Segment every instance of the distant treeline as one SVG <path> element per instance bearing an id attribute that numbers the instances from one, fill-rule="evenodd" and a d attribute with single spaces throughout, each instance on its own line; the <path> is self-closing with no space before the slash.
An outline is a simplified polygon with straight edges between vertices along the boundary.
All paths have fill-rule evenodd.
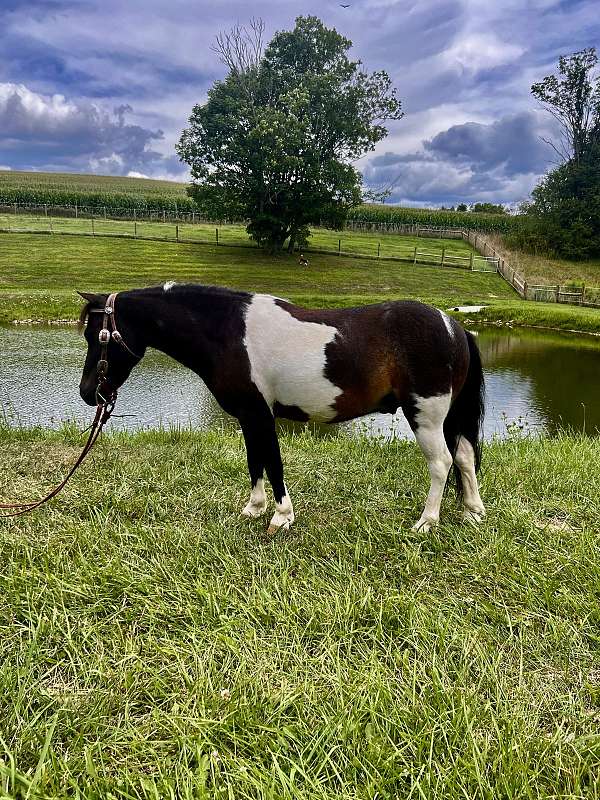
<path id="1" fill-rule="evenodd" d="M 185 184 L 147 179 L 54 173 L 30 173 L 6 171 L 0 173 L 0 203 L 5 205 L 10 203 L 56 206 L 78 206 L 82 208 L 97 210 L 101 214 L 103 209 L 176 212 L 182 214 L 196 213 L 200 219 L 202 215 L 193 199 L 187 196 Z M 397 225 L 412 225 L 425 227 L 456 228 L 497 232 L 501 233 L 515 230 L 519 218 L 505 214 L 494 214 L 410 208 L 387 205 L 364 204 L 351 210 L 348 216 L 349 220 L 370 225 L 374 228 Z"/>

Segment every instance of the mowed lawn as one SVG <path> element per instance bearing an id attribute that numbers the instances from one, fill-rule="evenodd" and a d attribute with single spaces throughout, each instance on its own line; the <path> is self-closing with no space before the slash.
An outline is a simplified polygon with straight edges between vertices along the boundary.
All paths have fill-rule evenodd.
<path id="1" fill-rule="evenodd" d="M 281 443 L 298 521 L 289 533 L 266 537 L 266 521 L 238 517 L 248 489 L 242 438 L 232 433 L 171 432 L 108 436 L 58 501 L 20 520 L 0 522 L 0 686 L 0 795 L 13 798 L 261 798 L 298 800 L 596 798 L 600 797 L 600 552 L 598 545 L 600 442 L 584 437 L 496 442 L 487 445 L 481 486 L 489 516 L 479 529 L 462 524 L 452 491 L 444 498 L 442 524 L 429 534 L 410 531 L 427 491 L 427 470 L 413 443 L 286 435 Z M 74 432 L 0 431 L 0 497 L 36 496 L 73 462 L 81 440 Z"/>
<path id="2" fill-rule="evenodd" d="M 0 234 L 0 320 L 27 319 L 56 319 L 76 316 L 79 303 L 75 290 L 108 291 L 156 284 L 169 280 L 216 284 L 283 295 L 299 302 L 316 305 L 349 305 L 386 299 L 413 298 L 445 306 L 502 299 L 510 300 L 516 297 L 514 291 L 497 275 L 452 268 L 443 268 L 387 261 L 364 260 L 342 256 L 311 254 L 309 268 L 299 266 L 297 256 L 284 255 L 273 257 L 255 249 L 122 239 L 24 234 Z M 445 240 L 427 240 L 427 248 L 446 246 Z"/>
<path id="3" fill-rule="evenodd" d="M 0 214 L 0 230 L 19 232 L 28 231 L 61 234 L 111 235 L 132 238 L 151 238 L 237 246 L 257 247 L 249 238 L 244 224 L 233 224 L 221 225 L 206 223 L 191 224 L 159 221 L 160 213 L 155 211 L 157 221 L 116 220 L 99 216 L 93 220 L 89 218 L 46 217 L 23 214 Z M 373 257 L 413 259 L 415 247 L 420 252 L 429 253 L 435 264 L 441 260 L 443 248 L 448 253 L 468 259 L 472 252 L 477 255 L 469 243 L 459 239 L 440 239 L 373 232 L 337 231 L 316 227 L 312 232 L 306 249 L 326 250 Z"/>

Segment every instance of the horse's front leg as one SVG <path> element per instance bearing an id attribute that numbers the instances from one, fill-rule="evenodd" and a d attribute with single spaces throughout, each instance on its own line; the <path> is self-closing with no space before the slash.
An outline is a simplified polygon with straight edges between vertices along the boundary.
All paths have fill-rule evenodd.
<path id="1" fill-rule="evenodd" d="M 263 478 L 265 462 L 259 427 L 252 423 L 241 423 L 246 447 L 247 461 L 251 485 L 251 494 L 248 502 L 242 511 L 243 516 L 255 518 L 264 514 L 267 508 L 267 500 Z"/>
<path id="2" fill-rule="evenodd" d="M 295 519 L 292 502 L 287 492 L 283 475 L 283 468 L 274 418 L 265 403 L 265 407 L 246 417 L 241 422 L 247 449 L 247 455 L 252 487 L 250 499 L 242 513 L 248 516 L 258 516 L 266 511 L 266 498 L 264 490 L 263 469 L 265 468 L 273 491 L 276 509 L 269 525 L 268 532 L 272 533 L 280 529 L 288 529 Z"/>

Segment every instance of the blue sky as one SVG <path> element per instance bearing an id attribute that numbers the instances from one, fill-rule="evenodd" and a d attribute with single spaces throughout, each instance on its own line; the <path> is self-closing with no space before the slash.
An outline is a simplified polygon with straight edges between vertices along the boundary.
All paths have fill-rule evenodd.
<path id="1" fill-rule="evenodd" d="M 256 15 L 265 19 L 268 37 L 278 29 L 290 28 L 298 14 L 315 14 L 354 42 L 353 54 L 370 70 L 385 69 L 393 77 L 406 117 L 389 125 L 389 136 L 359 163 L 368 186 L 394 185 L 392 202 L 414 205 L 436 205 L 475 201 L 515 203 L 526 198 L 542 174 L 555 163 L 553 151 L 541 140 L 554 134 L 549 116 L 538 108 L 529 91 L 532 83 L 553 72 L 559 55 L 600 44 L 600 0 L 351 0 L 348 10 L 329 0 L 258 0 L 254 2 L 179 0 L 42 0 L 0 0 L 0 168 L 49 170 L 186 179 L 187 173 L 173 149 L 194 104 L 203 101 L 211 84 L 225 73 L 211 46 L 217 33 Z"/>

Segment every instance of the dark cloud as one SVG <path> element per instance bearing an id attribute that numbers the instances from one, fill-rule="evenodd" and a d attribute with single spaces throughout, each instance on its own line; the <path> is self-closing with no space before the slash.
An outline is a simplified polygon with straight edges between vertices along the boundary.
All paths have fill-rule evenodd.
<path id="1" fill-rule="evenodd" d="M 540 173 L 545 171 L 552 161 L 553 153 L 544 138 L 552 137 L 553 132 L 546 118 L 532 112 L 523 112 L 518 114 L 505 117 L 494 123 L 487 125 L 472 122 L 454 126 L 438 134 L 424 144 L 425 149 L 434 156 L 443 159 L 454 159 L 481 169 L 495 169 L 501 167 L 507 176 L 533 172 Z"/>
<path id="2" fill-rule="evenodd" d="M 404 198 L 414 202 L 453 203 L 464 201 L 481 201 L 493 198 L 498 202 L 513 203 L 523 199 L 552 161 L 553 151 L 542 138 L 552 137 L 556 132 L 544 116 L 530 111 L 505 117 L 494 123 L 487 125 L 472 122 L 453 126 L 423 143 L 424 151 L 410 154 L 389 152 L 371 159 L 364 171 L 366 184 L 379 188 L 392 187 L 394 199 Z"/>
<path id="3" fill-rule="evenodd" d="M 2 145 L 3 161 L 8 160 L 14 168 L 69 168 L 124 175 L 131 171 L 166 171 L 173 166 L 173 159 L 165 157 L 152 146 L 163 139 L 162 130 L 152 130 L 126 122 L 126 115 L 133 110 L 128 104 L 117 106 L 112 114 L 93 103 L 69 101 L 61 95 L 45 96 L 31 91 L 22 85 L 0 84 L 0 141 Z"/>

